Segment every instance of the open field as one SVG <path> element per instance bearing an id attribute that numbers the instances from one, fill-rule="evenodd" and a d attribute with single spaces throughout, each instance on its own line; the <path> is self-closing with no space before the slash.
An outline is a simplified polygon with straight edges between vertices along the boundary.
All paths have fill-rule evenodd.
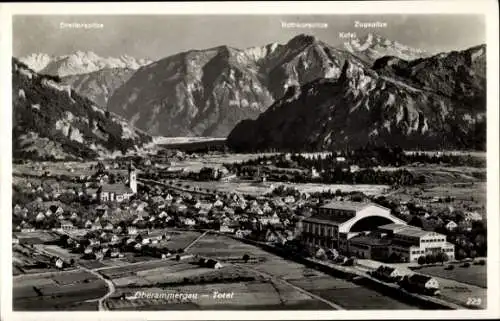
<path id="1" fill-rule="evenodd" d="M 13 291 L 13 305 L 14 310 L 58 310 L 69 308 L 81 310 L 94 310 L 93 305 L 84 302 L 84 301 L 98 298 L 104 295 L 108 291 L 105 283 L 101 281 L 91 274 L 83 271 L 73 271 L 69 272 L 57 272 L 50 274 L 21 276 L 15 279 Z"/>
<path id="2" fill-rule="evenodd" d="M 254 264 L 240 265 L 243 269 L 246 266 L 251 270 L 264 275 L 270 275 L 274 278 L 283 280 L 321 297 L 329 300 L 347 309 L 362 309 L 368 307 L 372 309 L 417 309 L 415 307 L 383 295 L 373 290 L 359 286 L 351 282 L 335 278 L 322 272 L 311 269 L 301 264 L 286 260 L 274 255 L 254 246 L 242 243 L 226 236 L 209 234 L 203 238 L 189 250 L 201 256 L 209 256 L 219 258 L 230 256 L 237 256 L 247 254 L 251 257 L 261 257 L 266 259 L 264 261 Z"/>
<path id="3" fill-rule="evenodd" d="M 426 183 L 443 183 L 466 182 L 477 182 L 482 180 L 477 177 L 479 177 L 486 174 L 486 168 L 479 168 L 464 166 L 448 166 L 433 164 L 427 164 L 420 166 L 385 167 L 380 167 L 380 171 L 394 171 L 403 169 L 407 170 L 416 176 L 424 175 Z"/>
<path id="4" fill-rule="evenodd" d="M 435 155 L 440 154 L 444 155 L 461 156 L 468 156 L 482 158 L 486 158 L 486 152 L 476 151 L 404 151 L 404 153 L 408 155 L 417 154 L 424 154 L 432 156 Z"/>
<path id="5" fill-rule="evenodd" d="M 210 141 L 225 141 L 226 139 L 227 138 L 207 137 L 170 137 L 156 136 L 152 138 L 155 144 L 163 145 L 166 144 L 181 144 L 194 143 Z"/>
<path id="6" fill-rule="evenodd" d="M 459 267 L 459 264 L 454 264 L 456 269 L 449 271 L 444 269 L 446 265 L 442 266 L 424 267 L 419 267 L 410 269 L 404 264 L 386 264 L 384 265 L 391 265 L 396 267 L 404 274 L 411 274 L 416 273 L 428 275 L 433 277 L 438 281 L 440 289 L 440 298 L 449 302 L 469 308 L 478 308 L 485 309 L 487 301 L 486 276 L 486 266 L 478 266 L 472 265 L 468 268 Z M 381 263 L 376 261 L 366 260 L 359 260 L 356 269 L 366 272 L 375 270 Z M 470 298 L 476 298 L 475 305 L 470 305 Z"/>
<path id="7" fill-rule="evenodd" d="M 187 294 L 193 294 L 197 297 L 187 300 L 166 298 L 156 299 L 149 299 L 143 298 L 132 300 L 119 300 L 113 299 L 108 302 L 108 306 L 113 310 L 129 310 L 133 309 L 142 310 L 161 310 L 182 309 L 187 305 L 191 309 L 258 309 L 264 306 L 275 309 L 292 309 L 301 306 L 306 309 L 331 309 L 328 305 L 294 289 L 284 284 L 270 281 L 254 281 L 248 282 L 218 284 L 181 286 L 182 288 L 144 288 L 131 289 L 124 292 L 127 296 L 132 295 L 137 291 L 143 291 L 147 293 L 156 293 L 164 295 L 177 292 Z M 214 291 L 225 293 L 234 293 L 230 298 L 213 298 Z"/>
<path id="8" fill-rule="evenodd" d="M 459 264 L 455 264 L 455 268 L 452 270 L 445 270 L 443 266 L 423 267 L 415 271 L 417 272 L 426 274 L 443 278 L 450 279 L 465 283 L 474 285 L 485 288 L 487 287 L 487 266 L 476 265 L 472 265 L 468 268 L 462 267 L 461 268 Z"/>
<path id="9" fill-rule="evenodd" d="M 40 248 L 43 252 L 51 254 L 53 256 L 59 257 L 66 261 L 70 261 L 71 259 L 78 260 L 81 256 L 81 254 L 75 253 L 71 253 L 70 250 L 61 247 L 57 245 L 35 245 L 35 248 Z"/>
<path id="10" fill-rule="evenodd" d="M 275 186 L 282 185 L 288 187 L 292 187 L 303 193 L 310 193 L 326 191 L 334 192 L 337 190 L 344 192 L 352 192 L 357 191 L 362 192 L 368 195 L 379 195 L 384 193 L 390 188 L 386 185 L 351 184 L 328 184 L 306 183 L 265 182 L 259 182 L 239 180 L 228 182 L 217 181 L 203 182 L 198 182 L 182 181 L 183 184 L 194 185 L 202 189 L 208 189 L 226 193 L 237 192 L 251 195 L 260 196 L 271 191 Z"/>
<path id="11" fill-rule="evenodd" d="M 34 244 L 47 242 L 51 242 L 56 240 L 59 239 L 59 234 L 54 232 L 48 231 L 34 231 L 32 232 L 15 232 L 14 231 L 13 236 L 18 238 L 20 242 L 20 243 L 27 244 Z"/>

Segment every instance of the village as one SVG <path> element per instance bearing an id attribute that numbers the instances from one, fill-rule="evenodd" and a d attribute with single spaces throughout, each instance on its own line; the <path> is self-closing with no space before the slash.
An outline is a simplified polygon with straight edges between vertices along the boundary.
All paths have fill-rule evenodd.
<path id="1" fill-rule="evenodd" d="M 121 289 L 142 289 L 149 282 L 118 278 L 111 271 L 125 269 L 139 273 L 142 266 L 156 271 L 153 284 L 199 285 L 214 282 L 256 281 L 251 269 L 215 276 L 199 276 L 200 271 L 193 272 L 193 266 L 223 271 L 236 268 L 240 264 L 255 264 L 266 261 L 266 255 L 256 256 L 253 249 L 248 248 L 247 252 L 235 251 L 220 255 L 221 248 L 195 250 L 199 243 L 206 239 L 224 237 L 229 241 L 277 251 L 287 259 L 306 258 L 346 269 L 363 277 L 394 284 L 417 295 L 437 297 L 469 308 L 466 296 L 477 295 L 484 307 L 486 286 L 486 231 L 482 216 L 473 210 L 457 212 L 447 204 L 451 199 L 431 197 L 424 203 L 392 200 L 386 195 L 367 195 L 360 192 L 327 191 L 306 193 L 273 181 L 267 192 L 259 195 L 198 188 L 197 182 L 217 180 L 224 183 L 240 177 L 225 167 L 210 169 L 203 167 L 198 171 L 188 173 L 184 170 L 159 170 L 148 160 L 136 161 L 124 159 L 94 163 L 83 163 L 74 168 L 69 163 L 61 172 L 40 168 L 32 170 L 42 174 L 24 174 L 15 181 L 13 203 L 13 272 L 16 277 L 85 269 Z M 174 273 L 189 275 L 174 281 L 165 281 L 170 263 L 176 266 Z M 253 184 L 269 186 L 266 173 L 253 173 Z M 441 211 L 433 213 L 434 203 L 444 203 Z M 129 295 L 127 291 L 119 290 L 121 301 Z M 457 287 L 467 288 L 458 294 Z M 80 174 L 83 165 L 87 175 Z M 99 270 L 105 270 L 112 274 L 102 274 Z M 122 278 L 125 272 L 117 272 Z"/>

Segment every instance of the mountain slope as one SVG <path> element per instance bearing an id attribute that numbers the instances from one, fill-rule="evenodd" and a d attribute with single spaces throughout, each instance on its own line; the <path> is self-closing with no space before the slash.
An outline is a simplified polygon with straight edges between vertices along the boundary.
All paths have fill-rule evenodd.
<path id="1" fill-rule="evenodd" d="M 89 100 L 80 96 L 69 87 L 58 82 L 58 77 L 42 75 L 36 73 L 13 57 L 12 65 L 13 135 L 13 154 L 15 159 L 59 159 L 72 158 L 83 159 L 109 156 L 113 154 L 132 152 L 153 140 L 150 136 L 129 126 L 126 121 L 112 114 L 107 114 L 98 108 Z"/>
<path id="2" fill-rule="evenodd" d="M 290 85 L 306 83 L 319 78 L 337 78 L 340 74 L 342 64 L 347 57 L 358 60 L 349 53 L 332 48 L 314 37 L 299 35 L 283 45 L 275 44 L 243 50 L 222 46 L 205 50 L 193 50 L 168 57 L 140 69 L 120 88 L 115 91 L 108 103 L 108 109 L 130 120 L 132 124 L 154 135 L 171 136 L 226 136 L 238 122 L 244 119 L 254 119 L 277 99 L 283 96 Z"/>
<path id="3" fill-rule="evenodd" d="M 33 70 L 42 74 L 51 75 L 57 75 L 61 77 L 70 75 L 85 74 L 107 68 L 111 69 L 116 68 L 122 68 L 135 70 L 152 62 L 147 59 L 139 59 L 125 55 L 118 57 L 101 57 L 90 51 L 86 52 L 78 51 L 69 55 L 53 57 L 43 53 L 37 53 L 24 57 L 18 59 Z"/>
<path id="4" fill-rule="evenodd" d="M 228 137 L 228 144 L 234 149 L 240 151 L 277 149 L 300 150 L 316 150 L 363 146 L 369 143 L 401 146 L 405 148 L 442 148 L 485 149 L 485 128 L 486 120 L 484 70 L 485 51 L 483 45 L 465 51 L 443 54 L 409 63 L 396 58 L 382 58 L 376 61 L 374 70 L 350 59 L 346 60 L 339 79 L 321 79 L 296 88 L 288 95 L 279 100 L 255 120 L 245 120 L 238 124 Z"/>
<path id="5" fill-rule="evenodd" d="M 71 75 L 62 77 L 61 82 L 64 84 L 69 85 L 79 94 L 88 98 L 101 107 L 105 107 L 109 98 L 114 92 L 118 88 L 128 81 L 136 70 L 125 68 L 106 68 L 94 72 L 83 74 Z"/>

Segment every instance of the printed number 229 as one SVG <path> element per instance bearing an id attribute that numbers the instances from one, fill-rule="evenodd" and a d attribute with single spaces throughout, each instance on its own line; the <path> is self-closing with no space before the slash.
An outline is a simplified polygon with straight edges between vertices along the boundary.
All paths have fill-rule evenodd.
<path id="1" fill-rule="evenodd" d="M 481 298 L 473 297 L 469 297 L 467 300 L 466 304 L 469 305 L 477 306 L 481 304 L 482 301 Z"/>

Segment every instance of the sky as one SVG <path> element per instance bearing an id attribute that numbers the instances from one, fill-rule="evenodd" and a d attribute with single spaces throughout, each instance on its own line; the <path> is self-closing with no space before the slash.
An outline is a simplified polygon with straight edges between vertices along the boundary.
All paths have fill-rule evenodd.
<path id="1" fill-rule="evenodd" d="M 101 56 L 114 57 L 126 54 L 138 58 L 147 58 L 155 60 L 188 50 L 212 48 L 221 45 L 226 45 L 241 49 L 276 42 L 283 44 L 298 34 L 310 34 L 332 45 L 341 45 L 346 40 L 340 38 L 339 33 L 352 32 L 359 38 L 371 32 L 412 47 L 423 49 L 432 53 L 463 49 L 484 43 L 486 38 L 485 19 L 480 15 L 440 15 L 436 14 L 418 15 L 285 15 L 231 15 L 95 15 L 91 16 L 77 15 L 70 16 L 54 15 L 26 15 L 13 17 L 13 56 L 20 57 L 33 53 L 44 53 L 57 56 L 69 54 L 78 51 L 92 51 Z M 323 24 L 317 28 L 285 28 L 282 23 L 310 23 Z M 384 23 L 386 27 L 359 28 L 355 26 L 355 21 Z M 80 23 L 95 24 L 96 28 L 69 28 L 64 26 L 71 23 Z"/>

